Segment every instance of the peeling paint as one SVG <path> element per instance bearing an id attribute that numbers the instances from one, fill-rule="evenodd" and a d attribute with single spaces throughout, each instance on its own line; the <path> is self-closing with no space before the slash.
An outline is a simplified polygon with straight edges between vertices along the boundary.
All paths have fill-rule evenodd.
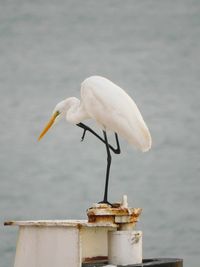
<path id="1" fill-rule="evenodd" d="M 105 223 L 116 224 L 119 229 L 124 227 L 125 224 L 129 225 L 128 226 L 133 228 L 139 219 L 140 213 L 141 215 L 142 209 L 140 208 L 129 208 L 119 203 L 116 203 L 111 206 L 106 204 L 96 204 L 92 207 L 87 210 L 88 222 L 91 223 Z"/>
<path id="2" fill-rule="evenodd" d="M 86 220 L 39 220 L 37 221 L 8 221 L 4 222 L 4 225 L 7 226 L 25 226 L 44 227 L 75 227 L 80 230 L 83 227 L 110 227 L 115 228 L 118 226 L 114 223 L 110 223 L 106 221 L 97 223 L 91 223 Z"/>

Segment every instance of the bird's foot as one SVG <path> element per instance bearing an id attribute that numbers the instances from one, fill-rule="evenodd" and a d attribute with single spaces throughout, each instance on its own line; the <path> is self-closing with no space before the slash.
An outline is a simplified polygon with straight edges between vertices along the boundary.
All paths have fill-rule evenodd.
<path id="1" fill-rule="evenodd" d="M 112 206 L 110 207 L 114 206 L 109 202 L 106 200 L 105 201 L 101 201 L 97 203 L 100 204 L 106 204 Z"/>
<path id="2" fill-rule="evenodd" d="M 84 140 L 87 129 L 84 129 L 83 134 L 81 138 L 81 142 Z"/>

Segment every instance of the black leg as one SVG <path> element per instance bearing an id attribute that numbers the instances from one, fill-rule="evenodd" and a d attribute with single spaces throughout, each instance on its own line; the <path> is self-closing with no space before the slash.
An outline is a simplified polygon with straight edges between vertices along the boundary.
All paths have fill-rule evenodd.
<path id="1" fill-rule="evenodd" d="M 118 137 L 117 133 L 115 133 L 115 136 L 117 148 L 113 148 L 108 142 L 106 131 L 103 131 L 104 139 L 100 136 L 94 131 L 89 127 L 86 125 L 82 123 L 80 123 L 76 125 L 84 129 L 83 135 L 82 136 L 81 141 L 83 141 L 86 133 L 86 131 L 88 131 L 90 132 L 106 145 L 107 157 L 107 162 L 106 177 L 105 188 L 103 201 L 99 202 L 100 203 L 106 203 L 112 206 L 112 204 L 108 202 L 108 187 L 110 170 L 111 162 L 112 158 L 111 157 L 110 149 L 116 154 L 120 154 L 121 152 Z"/>
<path id="2" fill-rule="evenodd" d="M 117 154 L 120 154 L 121 152 L 121 151 L 120 147 L 117 133 L 115 133 L 115 136 L 117 147 L 115 150 L 116 155 Z"/>
<path id="3" fill-rule="evenodd" d="M 82 142 L 84 139 L 86 131 L 89 131 L 90 132 L 95 136 L 101 141 L 105 144 L 106 144 L 104 139 L 100 136 L 94 131 L 89 127 L 86 125 L 82 123 L 78 123 L 80 124 L 77 124 L 77 126 L 83 128 L 84 130 L 81 140 Z M 120 154 L 120 148 L 117 134 L 115 132 L 115 136 L 117 147 L 116 149 L 114 148 L 109 144 L 108 145 L 111 150 L 116 154 Z"/>
<path id="4" fill-rule="evenodd" d="M 81 138 L 81 142 L 84 140 L 86 132 L 86 129 L 84 129 L 83 134 Z"/>
<path id="5" fill-rule="evenodd" d="M 108 201 L 108 188 L 109 176 L 110 170 L 111 160 L 112 160 L 110 151 L 108 142 L 107 137 L 107 135 L 105 131 L 103 131 L 106 147 L 107 155 L 107 162 L 106 177 L 105 188 L 103 201 L 99 203 L 106 203 L 111 204 Z"/>

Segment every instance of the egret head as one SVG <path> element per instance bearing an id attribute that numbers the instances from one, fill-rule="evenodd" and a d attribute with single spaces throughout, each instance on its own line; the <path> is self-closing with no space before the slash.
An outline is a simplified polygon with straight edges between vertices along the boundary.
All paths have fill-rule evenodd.
<path id="1" fill-rule="evenodd" d="M 38 141 L 42 139 L 43 137 L 52 126 L 53 125 L 61 119 L 65 117 L 67 112 L 70 107 L 71 100 L 70 102 L 71 97 L 66 99 L 58 103 L 55 107 L 52 113 L 52 115 L 49 121 L 44 128 L 41 133 L 39 137 L 38 136 Z"/>

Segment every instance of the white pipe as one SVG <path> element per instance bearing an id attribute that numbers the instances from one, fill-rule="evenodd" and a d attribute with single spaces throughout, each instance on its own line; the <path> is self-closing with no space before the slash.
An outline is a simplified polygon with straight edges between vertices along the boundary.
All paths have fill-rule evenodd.
<path id="1" fill-rule="evenodd" d="M 119 265 L 140 264 L 142 263 L 142 232 L 140 231 L 109 231 L 108 234 L 108 258 L 109 264 Z"/>

